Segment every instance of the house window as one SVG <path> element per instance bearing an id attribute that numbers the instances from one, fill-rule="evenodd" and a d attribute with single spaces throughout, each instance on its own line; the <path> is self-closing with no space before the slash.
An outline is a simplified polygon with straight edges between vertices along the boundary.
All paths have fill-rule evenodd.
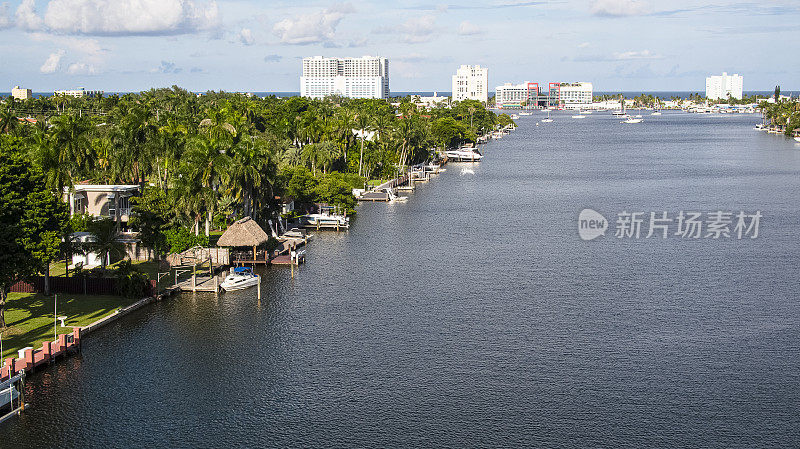
<path id="1" fill-rule="evenodd" d="M 108 209 L 108 215 L 113 218 L 116 217 L 116 206 L 115 199 L 113 196 L 109 197 L 108 198 L 108 203 L 107 201 Z"/>
<path id="2" fill-rule="evenodd" d="M 76 195 L 74 199 L 73 209 L 75 214 L 81 214 L 85 213 L 85 210 L 87 203 L 86 197 L 82 195 Z"/>
<path id="3" fill-rule="evenodd" d="M 126 215 L 130 215 L 130 210 L 129 212 L 130 206 L 129 197 L 121 197 L 119 201 L 119 205 L 120 213 L 121 216 Z"/>

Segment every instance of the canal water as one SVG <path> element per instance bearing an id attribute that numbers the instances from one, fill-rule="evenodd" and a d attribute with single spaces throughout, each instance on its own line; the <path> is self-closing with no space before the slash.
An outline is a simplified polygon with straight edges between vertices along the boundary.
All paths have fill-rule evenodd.
<path id="1" fill-rule="evenodd" d="M 318 232 L 294 278 L 287 267 L 265 269 L 262 301 L 253 290 L 224 295 L 188 294 L 147 307 L 86 338 L 82 355 L 28 377 L 29 407 L 22 416 L 0 425 L 0 447 L 288 447 L 643 446 L 796 447 L 800 442 L 800 308 L 798 299 L 800 240 L 800 144 L 752 130 L 756 115 L 709 116 L 667 112 L 626 126 L 605 112 L 579 120 L 555 113 L 553 124 L 538 123 L 543 114 L 520 118 L 517 132 L 483 147 L 485 158 L 480 164 L 450 164 L 446 172 L 419 187 L 406 204 L 362 204 L 348 233 Z M 758 238 L 687 239 L 674 236 L 646 239 L 650 211 L 676 216 L 681 211 L 761 212 Z M 589 207 L 611 222 L 605 236 L 585 242 L 578 235 L 578 214 Z M 615 238 L 615 224 L 621 212 L 647 213 L 640 238 Z"/>

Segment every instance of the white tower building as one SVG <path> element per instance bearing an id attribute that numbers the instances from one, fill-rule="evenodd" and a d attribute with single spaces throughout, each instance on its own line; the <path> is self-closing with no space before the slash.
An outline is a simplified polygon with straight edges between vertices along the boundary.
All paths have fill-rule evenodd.
<path id="1" fill-rule="evenodd" d="M 469 99 L 481 101 L 485 103 L 488 101 L 488 68 L 479 66 L 461 65 L 457 72 L 452 78 L 452 100 L 459 101 Z"/>
<path id="2" fill-rule="evenodd" d="M 711 76 L 706 78 L 706 97 L 711 100 L 723 99 L 727 99 L 729 94 L 733 98 L 738 99 L 742 99 L 743 93 L 743 77 L 737 74 L 729 75 L 725 72 L 720 76 Z"/>
<path id="3" fill-rule="evenodd" d="M 389 83 L 388 62 L 387 58 L 367 56 L 359 58 L 327 58 L 320 56 L 304 58 L 300 83 L 301 96 L 312 98 L 323 98 L 327 96 L 336 95 L 352 98 L 389 98 Z"/>

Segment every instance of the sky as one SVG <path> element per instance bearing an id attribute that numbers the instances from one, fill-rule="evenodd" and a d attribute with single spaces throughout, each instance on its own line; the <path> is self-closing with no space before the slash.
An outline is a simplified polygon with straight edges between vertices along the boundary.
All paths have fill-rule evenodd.
<path id="1" fill-rule="evenodd" d="M 0 92 L 19 84 L 39 93 L 78 87 L 109 92 L 142 90 L 177 85 L 195 91 L 298 92 L 302 57 L 319 55 L 339 57 L 377 55 L 389 58 L 391 91 L 450 91 L 450 78 L 461 63 L 489 67 L 489 86 L 528 81 L 536 83 L 590 81 L 596 91 L 704 91 L 706 76 L 726 72 L 744 75 L 744 91 L 769 90 L 780 84 L 785 92 L 800 88 L 800 0 L 763 0 L 756 2 L 721 0 L 574 0 L 552 1 L 494 0 L 486 2 L 461 1 L 448 4 L 430 0 L 360 1 L 328 2 L 324 1 L 76 0 L 0 1 Z"/>

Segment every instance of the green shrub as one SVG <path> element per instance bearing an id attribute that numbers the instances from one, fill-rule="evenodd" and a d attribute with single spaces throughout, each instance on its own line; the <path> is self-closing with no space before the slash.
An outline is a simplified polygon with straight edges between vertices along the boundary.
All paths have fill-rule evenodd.
<path id="1" fill-rule="evenodd" d="M 179 253 L 195 246 L 199 246 L 208 247 L 209 244 L 208 237 L 202 234 L 197 236 L 192 233 L 185 227 L 178 227 L 165 231 L 166 242 L 169 249 L 170 253 Z"/>
<path id="2" fill-rule="evenodd" d="M 138 271 L 128 259 L 118 264 L 114 274 L 117 280 L 116 290 L 119 295 L 129 298 L 141 298 L 147 295 L 150 283 L 146 275 Z"/>

